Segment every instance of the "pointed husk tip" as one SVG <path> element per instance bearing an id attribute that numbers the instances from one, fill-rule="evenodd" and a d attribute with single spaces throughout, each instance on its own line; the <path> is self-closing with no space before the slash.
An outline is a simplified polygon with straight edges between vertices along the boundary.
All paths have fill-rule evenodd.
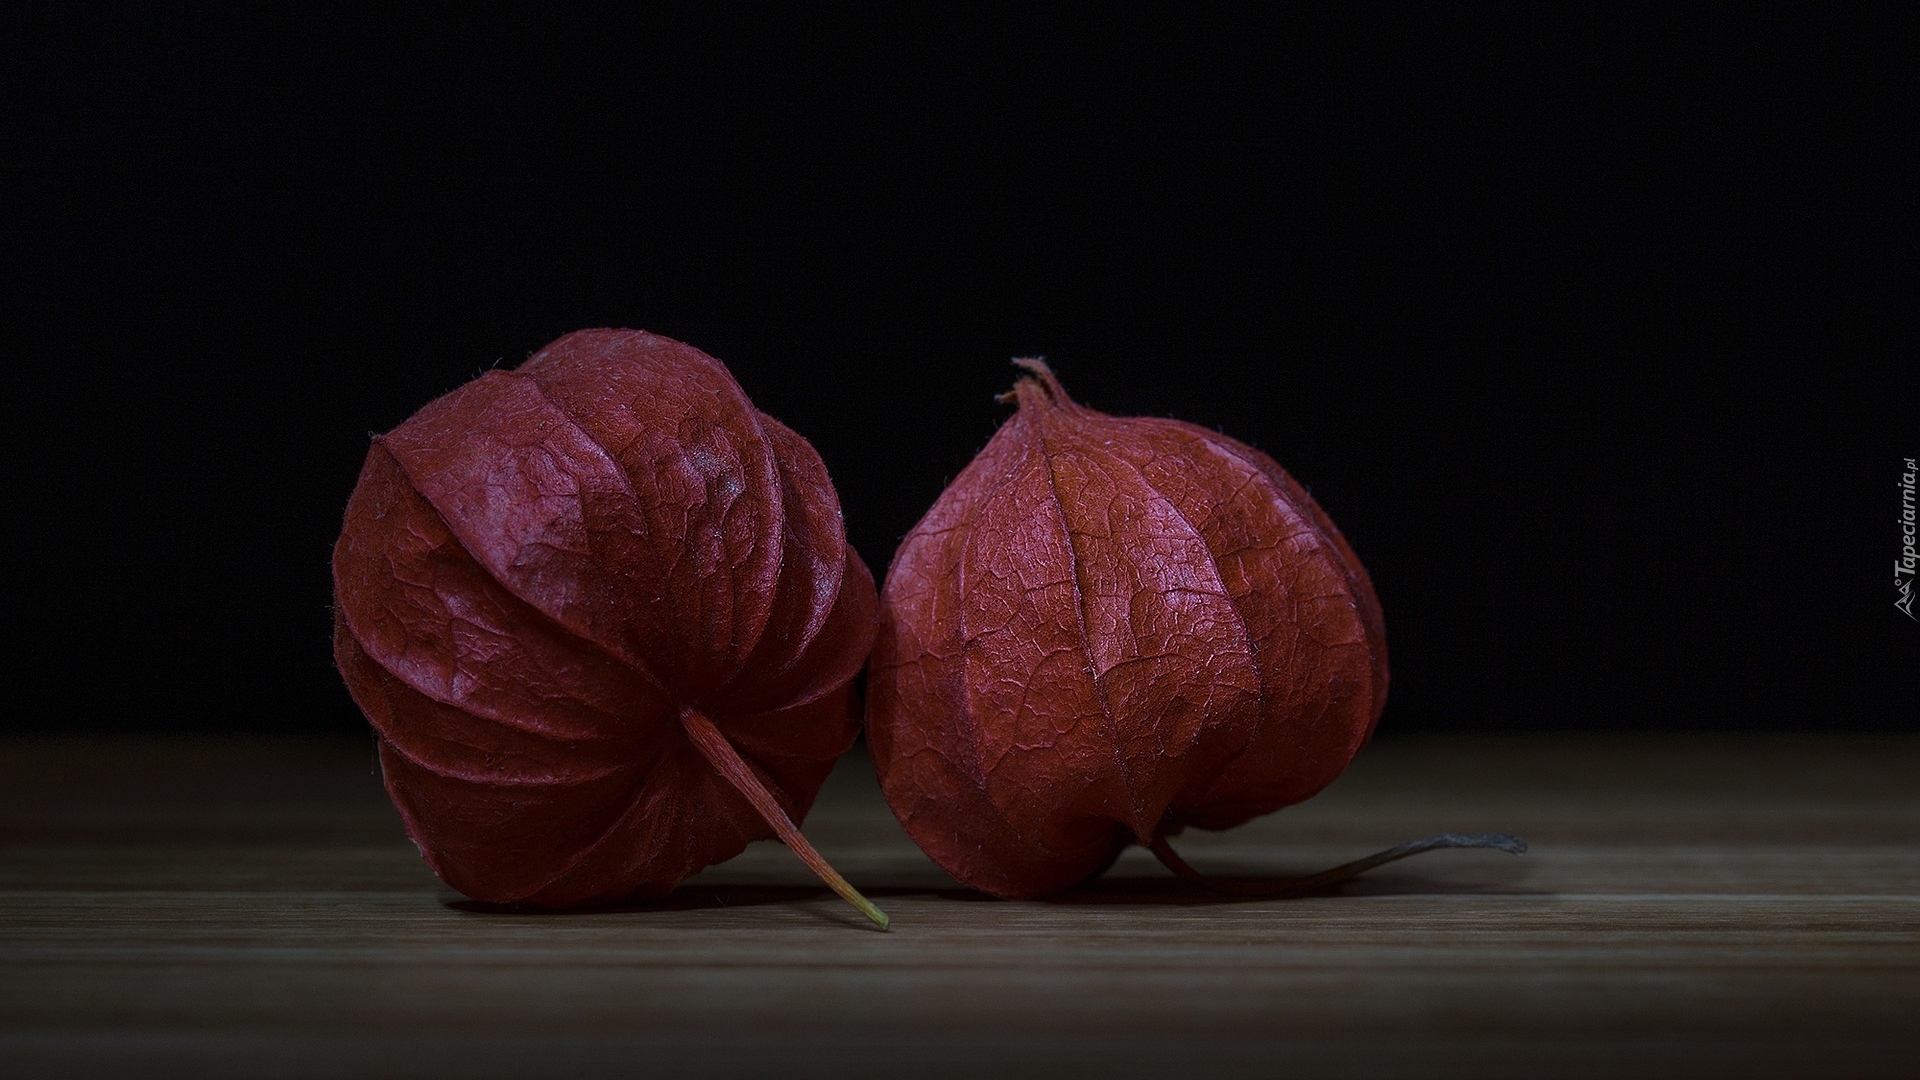
<path id="1" fill-rule="evenodd" d="M 1051 406 L 1072 408 L 1075 404 L 1043 357 L 1014 357 L 1010 362 L 1027 373 L 1018 379 L 1012 389 L 997 396 L 996 400 L 1003 402 L 1017 402 L 1021 408 Z"/>

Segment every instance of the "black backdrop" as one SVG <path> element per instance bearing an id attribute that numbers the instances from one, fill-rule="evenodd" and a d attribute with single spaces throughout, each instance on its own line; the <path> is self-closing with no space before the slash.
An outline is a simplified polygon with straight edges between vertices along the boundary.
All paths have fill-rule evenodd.
<path id="1" fill-rule="evenodd" d="M 330 667 L 327 555 L 367 440 L 439 393 L 580 326 L 641 326 L 719 355 L 761 407 L 813 439 L 839 484 L 854 540 L 878 573 L 901 536 L 1004 416 L 1010 356 L 1045 354 L 1080 400 L 1111 412 L 1180 416 L 1261 445 L 1312 488 L 1370 566 L 1386 607 L 1396 683 L 1383 731 L 1606 728 L 1894 729 L 1911 725 L 1920 681 L 1920 626 L 1893 609 L 1901 458 L 1920 453 L 1910 267 L 1914 254 L 1913 38 L 1873 8 L 1318 3 L 929 13 L 770 11 L 728 4 L 591 19 L 479 19 L 472 10 L 167 13 L 142 26 L 100 14 L 32 15 L 6 34 L 6 441 L 11 530 L 9 725 L 18 730 L 354 731 L 362 724 Z"/>

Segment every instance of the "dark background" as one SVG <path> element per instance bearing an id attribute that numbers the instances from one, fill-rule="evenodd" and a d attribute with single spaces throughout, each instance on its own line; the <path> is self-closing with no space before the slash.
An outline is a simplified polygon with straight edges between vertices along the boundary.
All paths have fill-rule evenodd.
<path id="1" fill-rule="evenodd" d="M 363 724 L 330 667 L 328 553 L 370 432 L 389 429 L 430 398 L 577 327 L 636 326 L 690 342 L 726 361 L 759 406 L 813 439 L 840 487 L 853 538 L 874 569 L 1004 416 L 1009 356 L 1045 354 L 1079 400 L 1110 412 L 1180 416 L 1262 446 L 1311 487 L 1366 560 L 1386 609 L 1396 681 L 1383 733 L 1467 729 L 1898 729 L 1916 718 L 1920 628 L 1892 608 L 1900 458 L 1920 454 L 1913 288 L 1915 42 L 1888 8 L 1527 5 L 1320 4 L 1029 11 L 776 13 L 729 5 L 588 19 L 481 20 L 471 10 L 167 13 L 142 26 L 101 14 L 33 15 L 5 34 L 6 473 L 10 528 L 8 725 L 17 730 L 354 731 Z"/>

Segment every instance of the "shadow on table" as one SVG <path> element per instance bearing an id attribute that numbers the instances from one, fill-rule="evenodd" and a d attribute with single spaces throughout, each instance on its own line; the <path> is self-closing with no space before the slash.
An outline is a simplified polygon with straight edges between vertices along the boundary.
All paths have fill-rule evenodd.
<path id="1" fill-rule="evenodd" d="M 1237 895 L 1216 892 L 1196 884 L 1170 878 L 1132 877 L 1104 878 L 1085 883 L 1045 901 L 1065 905 L 1147 905 L 1190 906 L 1267 904 L 1339 896 L 1411 896 L 1546 895 L 1549 891 L 1483 882 L 1471 883 L 1406 874 L 1374 879 L 1360 879 L 1326 887 L 1268 897 Z M 991 899 L 970 890 L 958 890 L 940 895 L 953 899 Z M 1244 876 L 1234 880 L 1252 883 L 1262 880 L 1256 876 Z"/>
<path id="2" fill-rule="evenodd" d="M 1492 895 L 1546 895 L 1545 891 L 1487 882 L 1466 883 L 1404 872 L 1390 876 L 1350 881 L 1335 886 L 1279 897 L 1250 897 L 1218 893 L 1179 879 L 1137 876 L 1102 877 L 1036 902 L 1072 906 L 1125 905 L 1190 906 L 1268 904 L 1331 896 Z M 703 910 L 810 902 L 833 896 L 826 887 L 798 885 L 702 884 L 679 887 L 665 897 L 584 908 L 559 910 L 461 899 L 446 901 L 449 909 L 471 914 L 525 918 L 561 918 L 579 915 Z M 981 891 L 955 886 L 861 886 L 861 892 L 876 902 L 905 897 L 929 897 L 965 903 L 1007 903 Z M 1236 880 L 1257 881 L 1258 877 L 1241 877 Z"/>
<path id="3" fill-rule="evenodd" d="M 446 901 L 446 907 L 463 913 L 521 918 L 564 918 L 582 915 L 682 911 L 799 903 L 833 897 L 832 891 L 824 886 L 787 886 L 736 884 L 701 884 L 679 887 L 665 897 L 624 901 L 612 904 L 559 909 L 461 899 Z M 942 890 L 932 887 L 862 887 L 862 894 L 877 901 L 892 897 L 945 895 L 949 892 L 972 892 L 968 890 Z M 975 894 L 981 899 L 993 899 L 982 894 Z"/>

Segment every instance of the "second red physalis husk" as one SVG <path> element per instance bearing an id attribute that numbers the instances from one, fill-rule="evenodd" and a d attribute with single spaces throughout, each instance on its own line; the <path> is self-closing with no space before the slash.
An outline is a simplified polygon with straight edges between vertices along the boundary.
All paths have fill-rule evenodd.
<path id="1" fill-rule="evenodd" d="M 1331 520 L 1272 458 L 1217 432 L 1169 419 L 1113 417 L 1074 403 L 1044 363 L 1018 360 L 1030 373 L 1012 392 L 1019 408 L 902 543 L 885 580 L 881 633 L 869 669 L 868 734 L 881 785 L 901 824 L 937 864 L 966 885 L 1009 899 L 1053 894 L 1100 873 L 1130 844 L 1149 846 L 1175 872 L 1223 888 L 1272 893 L 1323 886 L 1393 858 L 1438 846 L 1524 847 L 1515 837 L 1446 835 L 1416 842 L 1311 878 L 1237 885 L 1198 875 L 1166 842 L 1187 826 L 1220 830 L 1307 799 L 1338 777 L 1369 737 L 1388 696 L 1388 665 L 1381 610 L 1366 572 Z"/>

